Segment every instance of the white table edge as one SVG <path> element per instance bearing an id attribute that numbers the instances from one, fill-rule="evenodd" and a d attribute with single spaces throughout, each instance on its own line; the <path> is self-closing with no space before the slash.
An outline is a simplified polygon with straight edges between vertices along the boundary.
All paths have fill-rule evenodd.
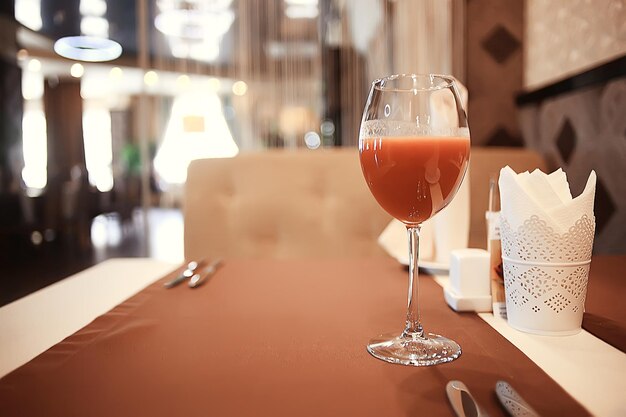
<path id="1" fill-rule="evenodd" d="M 572 336 L 543 336 L 521 332 L 511 327 L 505 320 L 490 313 L 478 313 L 478 316 L 514 345 L 543 370 L 567 392 L 594 415 L 610 417 L 626 416 L 626 400 L 623 394 L 623 387 L 626 380 L 626 354 L 584 330 Z M 448 285 L 448 276 L 435 276 L 435 281 L 444 288 Z"/>
<path id="2" fill-rule="evenodd" d="M 176 264 L 147 258 L 116 258 L 102 262 L 8 304 L 0 307 L 0 378 L 16 369 L 85 326 L 99 316 L 110 310 L 175 268 Z"/>

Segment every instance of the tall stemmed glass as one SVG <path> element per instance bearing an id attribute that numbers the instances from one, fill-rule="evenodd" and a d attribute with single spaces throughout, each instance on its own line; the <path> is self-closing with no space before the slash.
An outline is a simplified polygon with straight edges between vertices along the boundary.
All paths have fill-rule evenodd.
<path id="1" fill-rule="evenodd" d="M 359 151 L 362 170 L 368 186 L 378 203 L 391 215 L 406 225 L 409 245 L 409 276 L 408 307 L 405 329 L 399 334 L 384 334 L 370 340 L 367 349 L 375 357 L 389 362 L 417 366 L 434 365 L 454 360 L 460 356 L 461 348 L 456 342 L 441 336 L 425 332 L 421 324 L 418 297 L 418 256 L 420 224 L 447 206 L 455 195 L 462 181 L 469 161 L 470 141 L 467 119 L 453 78 L 439 75 L 393 75 L 373 82 L 364 111 L 360 130 Z"/>

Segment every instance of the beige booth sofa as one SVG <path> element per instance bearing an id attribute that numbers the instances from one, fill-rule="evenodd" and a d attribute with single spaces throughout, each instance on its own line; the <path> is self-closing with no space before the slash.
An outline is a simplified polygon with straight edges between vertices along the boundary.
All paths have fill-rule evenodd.
<path id="1" fill-rule="evenodd" d="M 189 166 L 184 201 L 184 242 L 186 260 L 207 257 L 256 258 L 325 258 L 379 256 L 387 256 L 377 243 L 377 238 L 392 218 L 377 205 L 367 188 L 361 173 L 357 151 L 354 147 L 317 150 L 274 150 L 240 155 L 229 159 L 206 159 L 193 161 Z M 546 167 L 539 154 L 527 150 L 506 148 L 472 148 L 470 176 L 471 213 L 470 242 L 473 247 L 485 247 L 484 213 L 487 208 L 489 176 L 507 164 L 517 171 Z"/>

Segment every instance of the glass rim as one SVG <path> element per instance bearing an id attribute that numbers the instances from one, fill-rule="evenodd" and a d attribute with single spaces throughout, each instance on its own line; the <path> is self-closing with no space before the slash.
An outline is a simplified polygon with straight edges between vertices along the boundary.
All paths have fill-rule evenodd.
<path id="1" fill-rule="evenodd" d="M 453 76 L 441 74 L 426 74 L 404 73 L 402 74 L 395 74 L 375 79 L 372 83 L 372 88 L 381 91 L 407 92 L 428 91 L 435 91 L 449 88 L 453 88 L 455 80 Z M 417 78 L 426 79 L 438 79 L 443 81 L 442 84 L 419 87 L 414 86 L 410 88 L 400 88 L 396 86 L 385 86 L 384 83 L 406 78 L 417 79 Z"/>

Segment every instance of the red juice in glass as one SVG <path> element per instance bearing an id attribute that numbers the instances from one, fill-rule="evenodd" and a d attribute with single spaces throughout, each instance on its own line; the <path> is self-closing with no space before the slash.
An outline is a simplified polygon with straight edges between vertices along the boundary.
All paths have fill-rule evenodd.
<path id="1" fill-rule="evenodd" d="M 395 74 L 373 81 L 364 109 L 359 134 L 359 157 L 365 180 L 372 194 L 383 209 L 406 225 L 409 263 L 408 274 L 409 281 L 406 320 L 402 332 L 383 333 L 371 338 L 366 350 L 376 358 L 387 362 L 411 366 L 432 366 L 452 361 L 461 356 L 461 347 L 455 341 L 436 333 L 426 332 L 421 322 L 419 303 L 418 257 L 420 224 L 434 215 L 453 200 L 467 169 L 470 150 L 469 125 L 454 78 L 448 76 L 432 74 Z"/>
<path id="2" fill-rule="evenodd" d="M 362 170 L 368 186 L 377 201 L 390 215 L 406 224 L 416 225 L 430 218 L 450 203 L 461 183 L 468 164 L 470 151 L 470 138 L 461 136 L 452 137 L 446 136 L 403 136 L 393 137 L 361 138 L 360 159 Z"/>

